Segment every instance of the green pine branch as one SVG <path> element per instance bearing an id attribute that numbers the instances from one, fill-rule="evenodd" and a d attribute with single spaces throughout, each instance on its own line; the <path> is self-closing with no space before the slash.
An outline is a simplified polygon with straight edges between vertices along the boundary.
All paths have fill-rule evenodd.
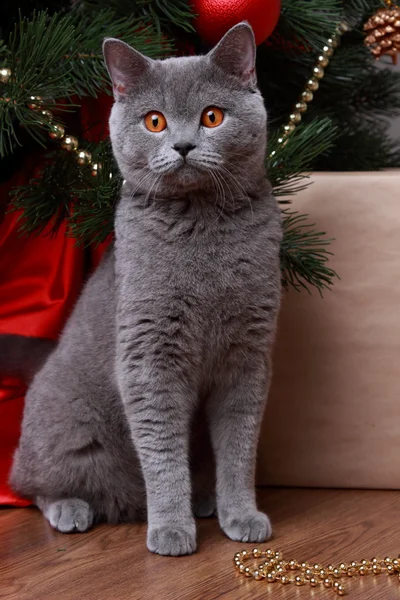
<path id="1" fill-rule="evenodd" d="M 11 69 L 12 75 L 8 83 L 1 86 L 1 96 L 12 101 L 0 101 L 0 155 L 4 156 L 12 151 L 16 143 L 20 143 L 21 126 L 39 143 L 45 147 L 47 140 L 47 134 L 51 128 L 51 120 L 40 111 L 32 111 L 29 107 L 32 97 L 40 96 L 42 100 L 41 110 L 67 110 L 71 108 L 67 103 L 58 104 L 53 100 L 59 98 L 69 99 L 73 96 L 97 96 L 99 92 L 109 92 L 109 82 L 101 52 L 101 42 L 106 35 L 120 38 L 151 57 L 159 57 L 171 53 L 172 45 L 165 36 L 161 36 L 151 24 L 144 24 L 142 20 L 134 16 L 116 19 L 112 10 L 104 9 L 91 17 L 72 12 L 64 15 L 57 13 L 50 17 L 46 12 L 34 13 L 31 18 L 21 18 L 10 35 L 8 45 L 0 45 L 0 61 Z"/>
<path id="2" fill-rule="evenodd" d="M 172 27 L 176 27 L 182 29 L 187 32 L 194 32 L 192 21 L 194 16 L 187 0 L 157 0 L 153 3 L 148 0 L 81 0 L 77 4 L 77 10 L 87 14 L 94 14 L 99 10 L 106 8 L 111 8 L 118 17 L 126 17 L 132 14 L 140 16 L 144 23 L 148 22 L 153 24 L 159 33 L 168 31 Z"/>
<path id="3" fill-rule="evenodd" d="M 334 32 L 342 17 L 342 10 L 341 3 L 337 0 L 325 0 L 321 4 L 320 0 L 282 0 L 281 17 L 276 32 L 285 39 L 293 40 L 298 47 L 303 46 L 304 48 L 318 51 L 322 48 L 326 41 Z"/>
<path id="4" fill-rule="evenodd" d="M 299 192 L 307 186 L 308 172 L 312 169 L 313 165 L 320 155 L 329 150 L 333 146 L 337 131 L 329 119 L 316 119 L 308 124 L 301 124 L 281 143 L 277 140 L 282 139 L 280 130 L 270 136 L 268 147 L 269 151 L 269 157 L 267 163 L 267 171 L 274 190 L 274 195 L 284 203 L 286 198 Z"/>
<path id="5" fill-rule="evenodd" d="M 281 246 L 281 265 L 283 286 L 287 289 L 291 287 L 298 291 L 303 289 L 309 292 L 314 286 L 322 296 L 323 289 L 330 289 L 337 275 L 335 271 L 326 265 L 332 253 L 327 250 L 332 240 L 327 238 L 325 232 L 319 232 L 314 229 L 315 225 L 308 222 L 308 215 L 286 210 L 283 214 L 284 237 Z"/>

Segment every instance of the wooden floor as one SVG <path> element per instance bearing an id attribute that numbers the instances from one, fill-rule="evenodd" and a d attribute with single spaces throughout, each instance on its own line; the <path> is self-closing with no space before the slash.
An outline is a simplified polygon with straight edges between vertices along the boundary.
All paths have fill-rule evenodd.
<path id="1" fill-rule="evenodd" d="M 326 600 L 337 597 L 332 590 L 313 589 L 306 587 L 284 586 L 246 579 L 233 571 L 232 558 L 236 551 L 253 546 L 229 541 L 221 532 L 215 519 L 202 520 L 199 524 L 199 549 L 194 556 L 177 558 L 162 557 L 150 554 L 145 547 L 146 525 L 98 526 L 89 533 L 65 535 L 53 531 L 36 509 L 1 509 L 0 514 L 0 599 L 12 600 L 212 600 L 222 598 L 228 600 L 307 600 Z M 368 491 L 300 490 L 296 489 L 272 490 L 264 489 L 260 491 L 260 506 L 270 514 L 274 527 L 274 539 L 267 545 L 282 550 L 287 557 L 323 563 L 357 560 L 374 556 L 397 556 L 400 550 L 400 492 Z M 349 597 L 355 600 L 394 600 L 400 597 L 400 583 L 397 576 L 380 575 L 348 580 Z"/>

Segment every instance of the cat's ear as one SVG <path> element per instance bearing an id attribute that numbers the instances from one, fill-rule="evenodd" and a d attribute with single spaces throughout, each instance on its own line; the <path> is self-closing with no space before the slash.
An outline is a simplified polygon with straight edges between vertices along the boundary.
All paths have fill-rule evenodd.
<path id="1" fill-rule="evenodd" d="M 150 67 L 152 61 L 122 41 L 114 38 L 106 38 L 103 43 L 103 51 L 104 57 L 112 82 L 115 99 L 119 99 L 125 96 L 134 88 L 137 81 Z"/>
<path id="2" fill-rule="evenodd" d="M 210 52 L 208 56 L 216 65 L 224 71 L 240 79 L 243 85 L 248 86 L 254 86 L 256 83 L 255 62 L 256 58 L 256 48 L 254 34 L 250 25 L 246 22 L 242 22 L 229 30 L 220 41 Z"/>

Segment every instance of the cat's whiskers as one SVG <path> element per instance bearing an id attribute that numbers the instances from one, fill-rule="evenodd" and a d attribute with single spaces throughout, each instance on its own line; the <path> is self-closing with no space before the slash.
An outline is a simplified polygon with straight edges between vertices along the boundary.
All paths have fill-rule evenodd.
<path id="1" fill-rule="evenodd" d="M 254 213 L 250 197 L 246 190 L 240 182 L 232 173 L 232 172 L 222 165 L 220 165 L 220 169 L 222 169 L 224 173 L 228 176 L 237 189 L 246 199 L 248 201 L 252 216 L 252 223 L 254 223 Z"/>
<path id="2" fill-rule="evenodd" d="M 213 225 L 218 222 L 218 221 L 221 217 L 224 211 L 225 207 L 225 191 L 220 179 L 217 171 L 215 170 L 209 170 L 209 173 L 214 181 L 216 182 L 217 186 L 217 190 L 221 191 L 221 196 L 222 202 L 219 207 L 221 207 L 216 219 L 210 224 Z M 217 196 L 216 203 L 218 207 L 218 191 L 217 192 Z"/>
<path id="3" fill-rule="evenodd" d="M 159 186 L 163 178 L 164 174 L 165 173 L 161 173 L 157 179 L 156 182 L 153 199 L 153 204 L 157 203 L 156 202 L 157 195 L 159 188 Z"/>
<path id="4" fill-rule="evenodd" d="M 150 206 L 152 202 L 153 206 L 155 203 L 155 193 L 153 197 L 153 203 L 152 200 L 151 195 L 154 188 L 155 188 L 156 184 L 158 184 L 163 176 L 163 173 L 157 173 L 156 176 L 155 180 L 153 181 L 147 194 L 145 200 L 145 202 L 146 204 L 149 199 L 150 201 Z"/>
<path id="5" fill-rule="evenodd" d="M 147 169 L 147 167 L 144 168 L 140 170 L 142 171 L 147 170 L 147 172 L 145 174 L 143 177 L 141 177 L 136 185 L 132 190 L 130 193 L 130 200 L 133 200 L 134 196 L 137 191 L 146 180 L 146 179 L 152 175 L 152 173 L 153 172 L 149 171 Z"/>

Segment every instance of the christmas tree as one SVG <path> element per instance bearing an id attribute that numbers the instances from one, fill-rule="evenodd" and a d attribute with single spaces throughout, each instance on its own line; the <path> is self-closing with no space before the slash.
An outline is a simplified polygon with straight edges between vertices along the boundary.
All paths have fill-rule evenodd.
<path id="1" fill-rule="evenodd" d="M 197 34 L 195 15 L 191 3 L 183 0 L 77 0 L 72 2 L 51 0 L 19 3 L 4 1 L 0 9 L 1 34 L 0 47 L 0 182 L 7 182 L 21 166 L 27 155 L 42 153 L 42 164 L 35 177 L 26 184 L 13 186 L 8 197 L 1 200 L 10 209 L 22 210 L 21 232 L 41 232 L 50 224 L 54 232 L 64 219 L 78 243 L 99 243 L 112 236 L 114 209 L 121 183 L 107 137 L 106 120 L 111 101 L 111 91 L 101 52 L 101 43 L 104 36 L 118 37 L 152 58 L 207 51 L 210 46 Z M 386 117 L 400 113 L 400 75 L 387 68 L 376 69 L 374 57 L 364 43 L 363 25 L 382 4 L 376 0 L 282 0 L 280 19 L 272 35 L 258 46 L 257 76 L 269 114 L 269 138 L 266 168 L 277 198 L 282 204 L 285 233 L 281 251 L 283 281 L 285 286 L 325 289 L 332 284 L 335 274 L 328 266 L 330 240 L 325 233 L 317 231 L 305 215 L 299 214 L 289 206 L 292 196 L 307 184 L 307 173 L 312 169 L 337 170 L 371 170 L 395 166 L 400 162 L 400 148 L 388 138 Z M 268 2 L 259 19 L 268 19 Z"/>

